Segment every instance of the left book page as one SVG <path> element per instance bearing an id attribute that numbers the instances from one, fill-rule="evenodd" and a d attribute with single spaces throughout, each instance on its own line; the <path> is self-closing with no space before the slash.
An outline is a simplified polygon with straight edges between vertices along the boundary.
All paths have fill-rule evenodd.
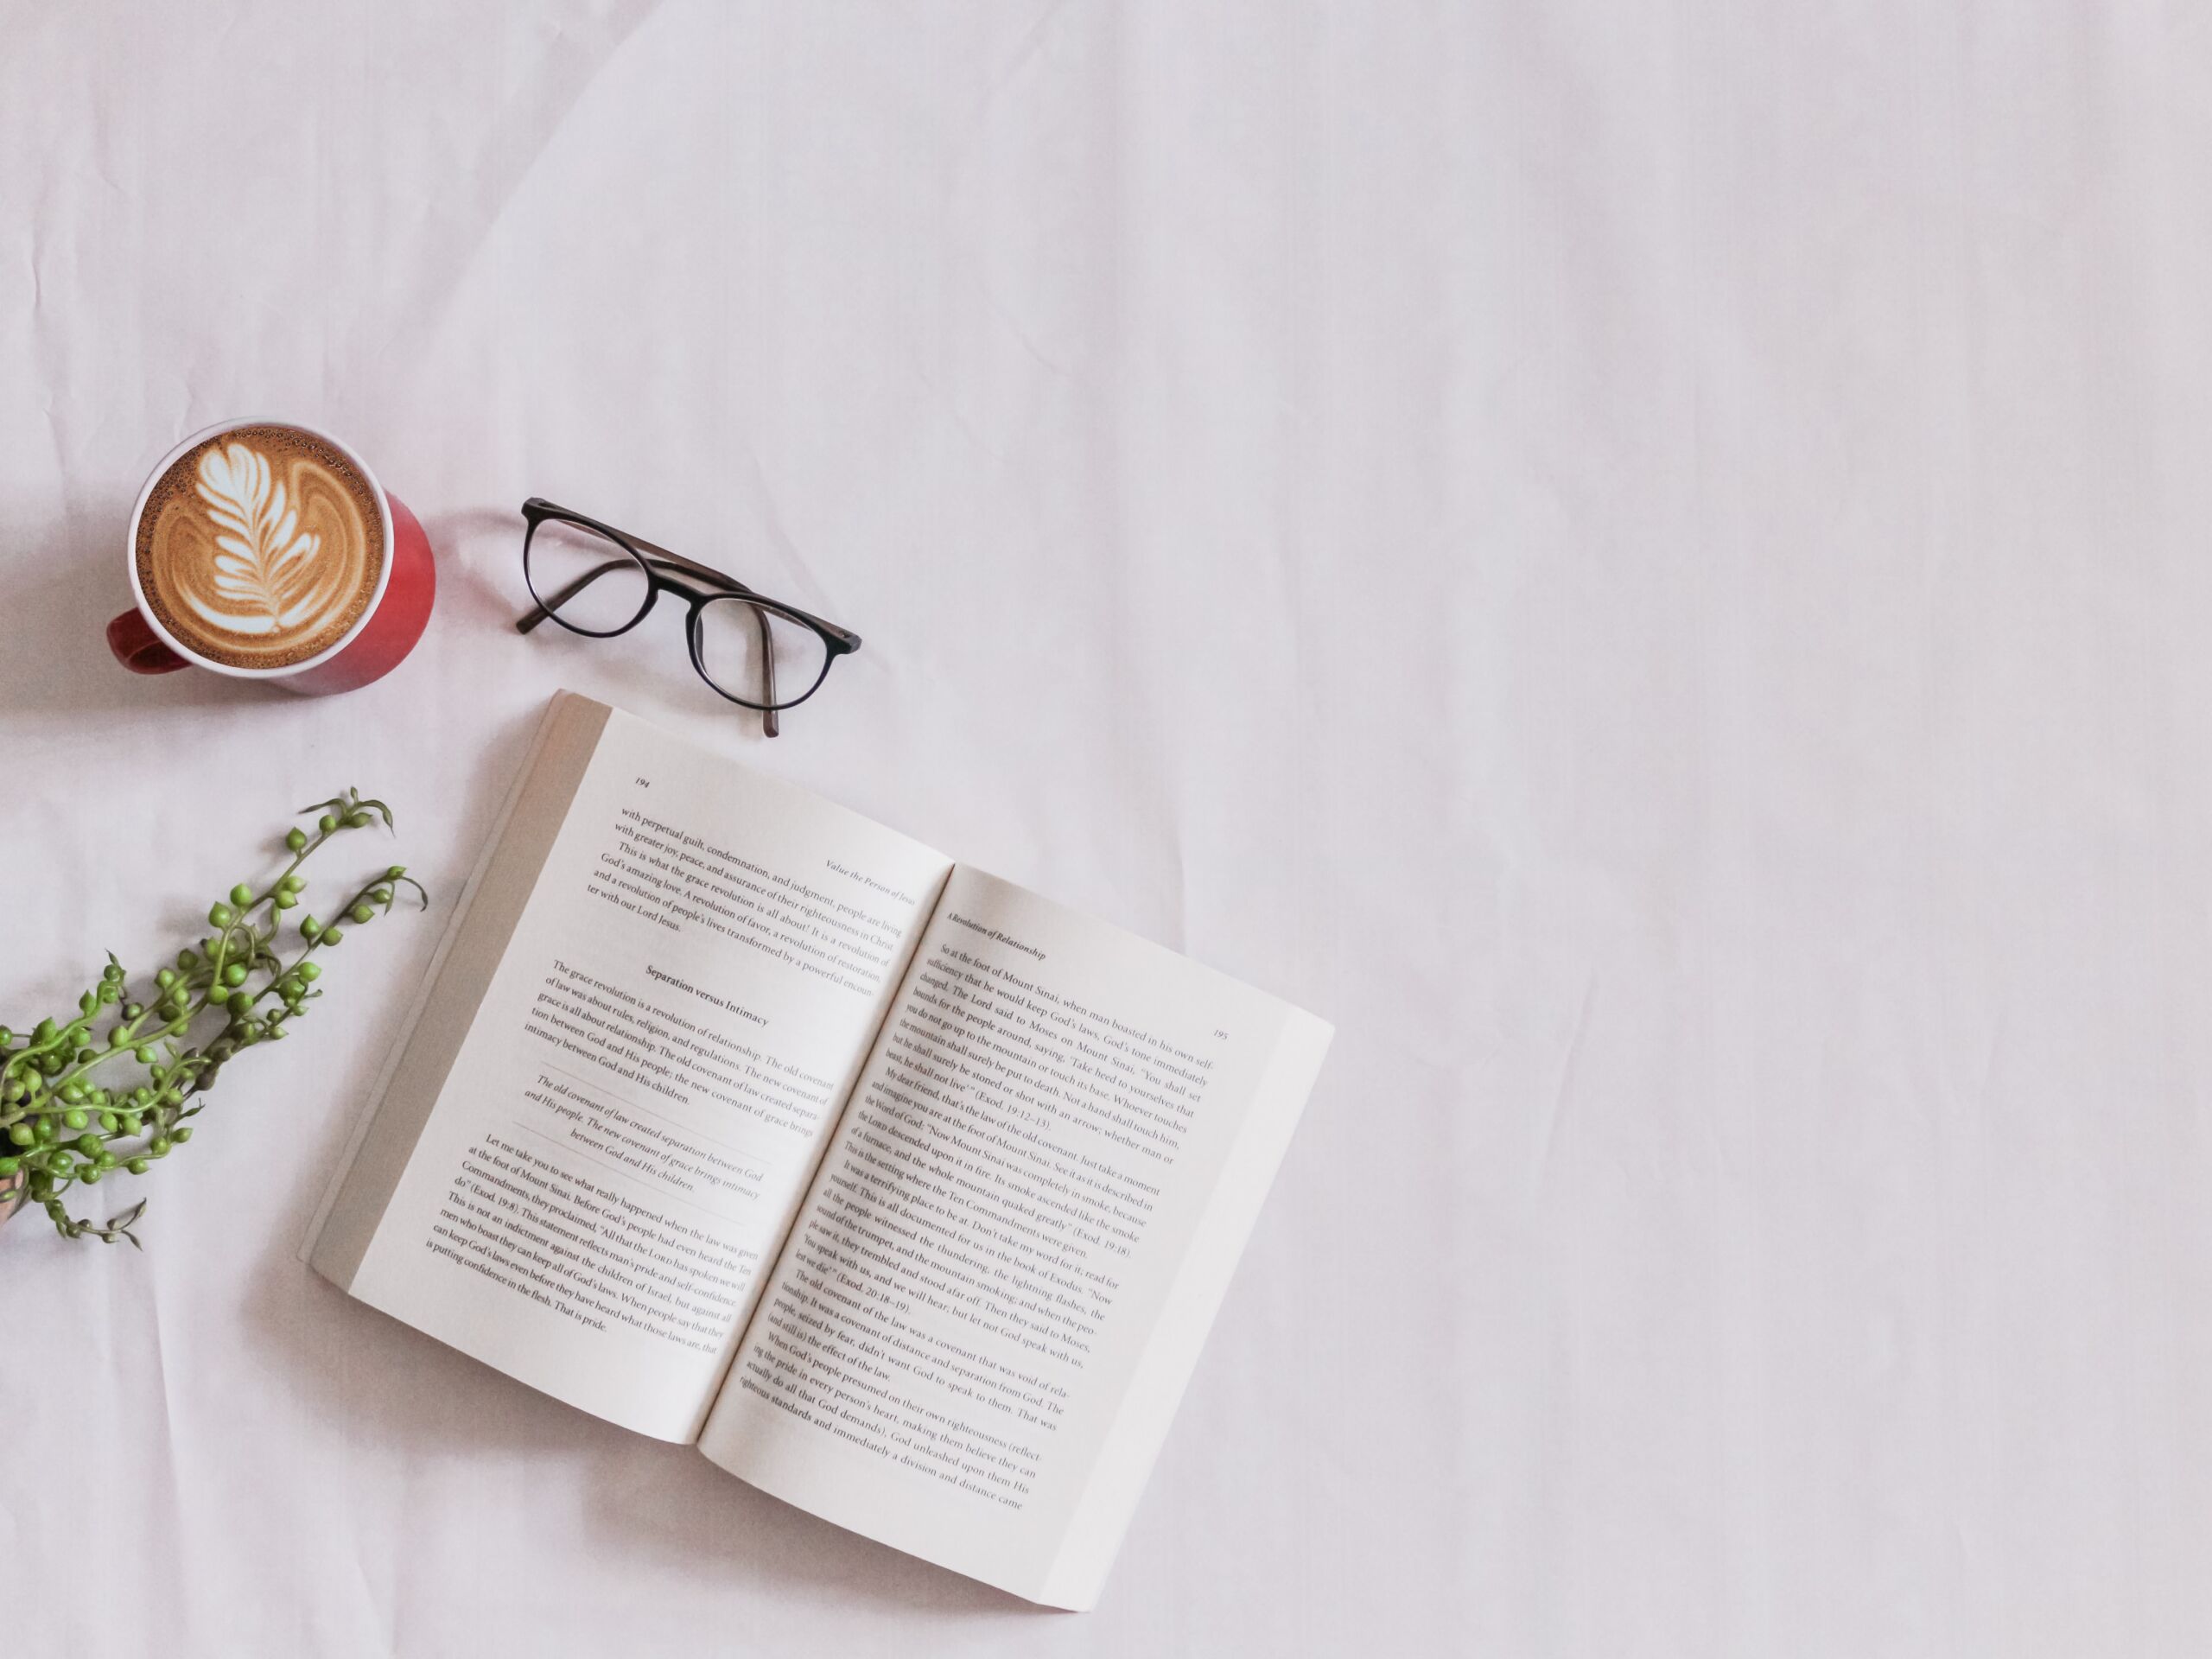
<path id="1" fill-rule="evenodd" d="M 556 1398 L 651 1437 L 695 1439 L 759 1292 L 951 866 L 939 853 L 799 789 L 715 757 L 589 699 L 556 697 L 308 1244 L 309 1262 L 356 1297 Z"/>

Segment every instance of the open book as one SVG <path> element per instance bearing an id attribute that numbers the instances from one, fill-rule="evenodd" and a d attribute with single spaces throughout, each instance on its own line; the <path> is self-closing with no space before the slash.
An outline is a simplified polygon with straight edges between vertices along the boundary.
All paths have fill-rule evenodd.
<path id="1" fill-rule="evenodd" d="M 690 1444 L 730 1473 L 840 1525 L 1039 1603 L 1077 1609 L 1093 1603 L 1331 1036 L 1324 1023 L 1184 958 L 974 869 L 802 790 L 718 758 L 588 698 L 556 696 L 305 1248 L 310 1264 L 356 1297 L 550 1395 L 645 1435 Z"/>

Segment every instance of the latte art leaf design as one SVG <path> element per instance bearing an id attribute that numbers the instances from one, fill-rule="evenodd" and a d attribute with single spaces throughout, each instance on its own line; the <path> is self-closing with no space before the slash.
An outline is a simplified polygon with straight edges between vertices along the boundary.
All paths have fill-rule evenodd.
<path id="1" fill-rule="evenodd" d="M 187 652 L 213 665 L 257 673 L 296 667 L 342 644 L 373 609 L 386 566 L 386 526 L 378 491 L 346 454 L 313 432 L 271 422 L 232 427 L 178 454 L 148 490 L 134 531 L 134 572 L 138 591 L 152 619 Z"/>
<path id="2" fill-rule="evenodd" d="M 306 621 L 318 607 L 315 564 L 322 545 L 320 535 L 300 529 L 298 513 L 264 456 L 242 442 L 209 448 L 199 463 L 197 489 L 217 529 L 213 587 L 222 603 L 216 605 L 188 594 L 186 603 L 207 624 L 240 635 L 264 635 L 292 630 Z"/>

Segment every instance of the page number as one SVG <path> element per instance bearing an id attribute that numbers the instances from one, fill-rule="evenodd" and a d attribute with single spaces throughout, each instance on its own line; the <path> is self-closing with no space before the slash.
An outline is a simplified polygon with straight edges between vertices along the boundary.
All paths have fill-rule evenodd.
<path id="1" fill-rule="evenodd" d="M 639 777 L 633 780 L 639 788 L 650 788 L 651 785 L 649 778 Z"/>
<path id="2" fill-rule="evenodd" d="M 1227 1040 L 1229 1034 L 1225 1030 L 1216 1029 L 1212 1033 L 1213 1038 L 1217 1040 Z"/>

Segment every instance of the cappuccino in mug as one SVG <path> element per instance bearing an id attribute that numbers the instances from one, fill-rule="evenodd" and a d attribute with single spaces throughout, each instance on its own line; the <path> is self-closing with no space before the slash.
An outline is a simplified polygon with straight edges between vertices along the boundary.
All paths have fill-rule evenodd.
<path id="1" fill-rule="evenodd" d="M 175 642 L 207 662 L 241 670 L 280 670 L 311 660 L 344 639 L 377 600 L 389 550 L 376 486 L 345 454 L 311 432 L 281 424 L 248 424 L 219 432 L 177 455 L 149 490 L 137 524 L 134 558 L 142 601 Z"/>

